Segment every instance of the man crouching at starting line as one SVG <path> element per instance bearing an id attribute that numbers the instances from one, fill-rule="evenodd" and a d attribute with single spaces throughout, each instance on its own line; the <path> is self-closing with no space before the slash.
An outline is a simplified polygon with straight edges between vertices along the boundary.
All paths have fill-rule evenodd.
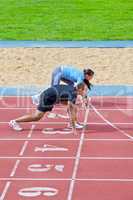
<path id="1" fill-rule="evenodd" d="M 69 85 L 56 85 L 51 87 L 47 89 L 42 93 L 40 97 L 40 101 L 36 111 L 32 114 L 32 113 L 18 118 L 10 121 L 9 124 L 10 127 L 17 131 L 21 131 L 22 129 L 22 128 L 19 123 L 24 122 L 29 122 L 38 121 L 43 117 L 46 112 L 52 111 L 53 108 L 56 103 L 60 103 L 68 106 L 67 109 L 68 110 L 71 127 L 72 129 L 73 127 L 73 131 L 76 132 L 76 127 L 77 129 L 81 129 L 85 126 L 78 123 L 77 122 L 77 108 L 75 104 L 78 95 L 84 96 L 86 92 L 86 87 L 87 87 L 85 83 L 79 83 L 76 87 Z"/>

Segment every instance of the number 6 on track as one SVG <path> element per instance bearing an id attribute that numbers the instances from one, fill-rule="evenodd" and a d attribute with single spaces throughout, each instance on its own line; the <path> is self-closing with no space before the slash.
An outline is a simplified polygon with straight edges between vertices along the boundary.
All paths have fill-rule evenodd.
<path id="1" fill-rule="evenodd" d="M 17 193 L 21 196 L 28 197 L 35 197 L 43 195 L 44 196 L 51 197 L 49 196 L 54 196 L 58 194 L 58 190 L 54 188 L 46 187 L 33 187 L 29 188 L 24 188 L 22 189 Z"/>

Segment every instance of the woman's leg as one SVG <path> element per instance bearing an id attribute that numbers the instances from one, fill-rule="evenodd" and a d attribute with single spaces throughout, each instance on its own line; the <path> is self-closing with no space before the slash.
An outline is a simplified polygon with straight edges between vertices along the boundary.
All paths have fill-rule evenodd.
<path id="1" fill-rule="evenodd" d="M 74 86 L 74 82 L 71 81 L 64 78 L 60 78 L 62 79 L 60 80 L 68 85 Z"/>
<path id="2" fill-rule="evenodd" d="M 58 67 L 53 71 L 52 76 L 51 86 L 58 85 L 60 84 L 60 81 L 62 76 L 62 72 L 61 67 Z M 32 95 L 32 100 L 33 104 L 38 105 L 39 103 L 40 98 L 41 94 L 43 91 L 38 94 L 33 96 Z"/>
<path id="3" fill-rule="evenodd" d="M 61 77 L 62 75 L 61 67 L 58 67 L 53 71 L 52 76 L 51 86 L 58 85 L 60 84 Z"/>

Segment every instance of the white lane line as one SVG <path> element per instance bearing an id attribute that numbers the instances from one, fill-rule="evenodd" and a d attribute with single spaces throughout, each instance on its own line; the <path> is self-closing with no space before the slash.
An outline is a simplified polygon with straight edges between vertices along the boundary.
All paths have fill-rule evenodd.
<path id="1" fill-rule="evenodd" d="M 89 179 L 75 179 L 78 181 L 89 181 L 102 182 L 133 182 L 133 178 L 123 179 L 118 179 L 120 178 L 116 179 L 95 179 L 97 178 L 94 179 L 90 178 L 92 179 L 87 178 Z"/>
<path id="2" fill-rule="evenodd" d="M 91 103 L 91 106 L 99 117 L 102 119 L 109 125 L 115 129 L 119 132 L 131 139 L 133 139 L 133 137 L 127 133 L 116 126 L 115 127 L 114 123 L 112 123 L 103 116 Z"/>
<path id="3" fill-rule="evenodd" d="M 21 152 L 20 150 L 19 156 L 23 156 L 24 153 L 26 149 L 29 142 L 28 140 L 27 142 L 27 138 L 30 138 L 32 134 L 35 127 L 35 125 L 32 125 L 29 133 L 23 146 L 22 147 Z"/>
<path id="4" fill-rule="evenodd" d="M 59 121 L 55 122 L 44 122 L 38 121 L 40 122 L 34 122 L 34 124 L 38 125 L 42 124 L 43 125 L 68 125 L 68 122 L 63 121 L 65 122 L 57 122 Z M 107 123 L 103 122 L 90 122 L 85 125 L 107 125 Z M 133 122 L 124 122 L 126 123 L 122 122 L 124 123 L 118 122 L 115 123 L 115 122 L 112 124 L 119 125 L 133 125 Z M 10 122 L 8 121 L 2 121 L 4 122 L 0 121 L 0 124 L 7 124 Z M 29 124 L 33 124 L 33 122 L 29 122 Z M 23 124 L 25 123 L 20 123 Z"/>
<path id="5" fill-rule="evenodd" d="M 117 141 L 115 142 L 120 141 L 132 141 L 132 139 L 125 139 L 127 138 L 123 139 L 119 139 L 105 138 L 99 138 L 93 139 L 94 138 L 90 139 L 86 139 L 84 140 L 91 141 L 113 141 L 113 142 Z"/>
<path id="6" fill-rule="evenodd" d="M 82 160 L 133 160 L 133 157 L 81 157 Z"/>
<path id="7" fill-rule="evenodd" d="M 34 124 L 39 125 L 44 125 L 42 124 L 47 125 L 68 125 L 68 122 L 62 121 L 64 122 L 57 122 L 59 121 L 55 122 L 47 122 L 37 121 L 39 122 L 34 122 Z M 85 125 L 107 125 L 107 123 L 103 122 L 90 122 Z M 112 124 L 119 125 L 133 125 L 133 122 L 116 122 L 115 124 L 115 122 Z M 2 121 L 4 122 L 0 121 L 0 124 L 6 124 L 10 122 L 8 121 Z M 29 124 L 33 124 L 33 122 L 29 122 Z M 20 123 L 23 124 L 25 123 Z"/>
<path id="8" fill-rule="evenodd" d="M 8 181 L 5 186 L 1 196 L 0 195 L 0 200 L 5 200 L 5 197 L 11 184 L 11 183 L 12 182 Z"/>
<path id="9" fill-rule="evenodd" d="M 84 140 L 85 135 L 84 131 L 85 133 L 85 126 L 82 131 L 81 137 L 80 139 L 79 146 L 77 152 L 75 161 L 73 170 L 72 179 L 70 183 L 70 187 L 69 188 L 67 200 L 72 200 L 73 192 L 76 179 L 76 177 L 77 173 L 80 160 L 80 157 L 81 153 Z M 89 109 L 88 107 L 85 113 L 84 121 L 84 125 L 86 125 L 90 109 L 89 111 Z"/>
<path id="10" fill-rule="evenodd" d="M 17 160 L 10 175 L 10 177 L 13 177 L 15 174 L 18 167 L 20 163 L 20 160 Z"/>
<path id="11" fill-rule="evenodd" d="M 15 174 L 18 167 L 20 163 L 20 160 L 17 160 L 10 175 L 10 177 L 13 177 Z M 24 145 L 23 145 L 21 150 L 19 156 L 23 156 L 25 150 L 28 144 L 28 141 L 25 141 Z M 27 137 L 30 138 L 32 134 L 35 127 L 35 125 L 32 125 L 28 135 Z"/>
<path id="12" fill-rule="evenodd" d="M 26 149 L 29 142 L 27 139 L 29 139 L 32 135 L 34 129 L 36 125 L 32 125 L 28 135 L 24 144 L 19 154 L 19 156 L 23 156 L 24 153 Z"/>
<path id="13" fill-rule="evenodd" d="M 29 157 L 25 156 L 21 157 L 15 156 L 17 157 L 14 156 L 10 157 L 6 156 L 8 157 L 2 157 L 1 155 L 0 159 L 74 159 L 77 157 L 43 157 L 45 156 L 41 157 Z"/>
<path id="14" fill-rule="evenodd" d="M 0 178 L 0 181 L 65 181 L 72 180 L 70 178 Z"/>
<path id="15" fill-rule="evenodd" d="M 0 178 L 1 181 L 8 181 L 6 180 L 10 181 L 8 180 L 13 181 L 72 181 L 72 179 L 70 178 Z M 122 179 L 118 178 L 113 179 L 109 178 L 110 179 L 106 178 L 108 179 L 102 178 L 104 179 L 100 178 L 101 179 L 93 178 L 77 178 L 74 180 L 79 181 L 88 181 L 103 182 L 133 182 L 133 178 L 120 178 Z M 5 188 L 3 194 L 4 198 L 6 193 L 10 185 L 10 183 L 9 181 Z M 0 200 L 2 200 L 1 197 Z"/>
<path id="16" fill-rule="evenodd" d="M 97 108 L 97 110 L 104 111 L 124 111 L 122 110 L 127 111 L 132 111 L 133 109 L 133 108 Z M 26 109 L 31 110 L 35 110 L 35 108 L 33 107 L 0 107 L 0 110 L 7 110 L 5 109 L 10 110 L 28 110 Z M 67 109 L 57 108 L 53 109 L 56 110 L 60 110 L 64 111 Z M 81 108 L 80 111 L 81 109 L 81 111 L 85 109 Z M 91 111 L 94 111 L 92 110 L 94 109 L 90 108 Z"/>
<path id="17" fill-rule="evenodd" d="M 31 141 L 38 141 L 36 140 L 44 141 L 49 140 L 47 141 L 51 140 L 54 141 L 52 140 L 57 141 L 55 140 L 60 141 L 69 141 L 73 140 L 76 141 L 81 139 L 79 138 L 80 139 L 76 138 L 78 139 L 74 138 L 65 138 L 67 139 L 53 138 L 54 139 L 50 138 L 46 138 L 42 139 L 38 138 L 32 138 L 28 139 L 22 138 L 17 138 L 19 139 L 15 138 L 14 139 L 12 138 L 4 138 L 6 139 L 3 138 L 1 139 L 0 140 L 1 141 L 26 141 L 24 140 Z"/>
<path id="18" fill-rule="evenodd" d="M 20 163 L 20 160 L 17 160 L 14 166 L 10 175 L 10 177 L 13 177 L 15 174 Z M 10 186 L 11 182 L 7 182 L 7 183 L 1 197 L 0 196 L 0 200 L 4 200 L 6 194 Z M 25 150 L 28 144 L 28 140 L 27 142 L 26 140 L 20 152 L 19 156 L 23 156 Z M 32 124 L 31 129 L 28 135 L 28 138 L 30 138 L 32 134 L 35 127 L 35 125 L 33 125 Z M 9 180 L 8 178 L 7 180 Z"/>
<path id="19" fill-rule="evenodd" d="M 36 125 L 34 125 L 36 124 L 32 125 L 28 135 L 28 136 L 26 137 L 31 138 L 31 137 L 33 133 L 34 128 L 35 130 Z"/>
<path id="20" fill-rule="evenodd" d="M 0 159 L 22 159 L 20 160 L 25 159 L 38 159 L 36 160 L 40 159 L 44 159 L 42 160 L 49 159 L 64 159 L 62 160 L 74 159 L 75 161 L 76 157 L 0 157 Z M 86 159 L 84 160 L 91 159 L 102 159 L 100 160 L 104 159 L 102 160 L 107 159 L 122 160 L 122 159 L 125 160 L 133 160 L 133 157 L 80 157 L 80 159 Z"/>
<path id="21" fill-rule="evenodd" d="M 51 141 L 57 141 L 55 140 L 60 141 L 77 141 L 81 139 L 79 138 L 61 138 L 63 139 L 59 138 L 52 138 L 54 139 L 50 138 L 43 138 L 45 139 L 37 138 L 30 138 L 26 140 L 29 141 L 47 141 L 45 140 L 49 141 L 53 140 Z M 127 138 L 123 139 L 118 139 L 107 138 L 99 139 L 101 138 L 96 139 L 98 138 L 95 139 L 91 138 L 93 139 L 85 138 L 84 141 L 110 141 L 114 142 L 121 141 L 133 141 L 132 139 L 125 139 Z M 27 139 L 23 138 L 1 138 L 0 141 L 24 141 Z"/>
<path id="22" fill-rule="evenodd" d="M 25 142 L 19 154 L 19 156 L 23 156 L 24 153 L 26 149 L 29 142 L 30 141 L 25 141 Z"/>

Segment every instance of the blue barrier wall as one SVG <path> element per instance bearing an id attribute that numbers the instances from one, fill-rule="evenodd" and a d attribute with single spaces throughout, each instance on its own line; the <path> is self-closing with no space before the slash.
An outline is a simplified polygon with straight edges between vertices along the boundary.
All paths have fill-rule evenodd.
<path id="1" fill-rule="evenodd" d="M 120 85 L 115 85 L 117 86 L 111 85 L 94 85 L 89 93 L 90 96 L 133 96 L 133 84 L 132 86 Z M 30 96 L 36 94 L 44 89 L 45 88 L 33 86 L 26 86 L 24 87 L 0 87 L 0 96 Z"/>
<path id="2" fill-rule="evenodd" d="M 9 48 L 24 47 L 28 47 L 30 48 L 35 47 L 39 47 L 56 48 L 120 48 L 133 47 L 133 40 L 120 40 L 102 41 L 22 41 L 24 40 L 18 41 L 13 41 L 7 40 L 9 41 L 0 41 L 0 48 Z"/>

